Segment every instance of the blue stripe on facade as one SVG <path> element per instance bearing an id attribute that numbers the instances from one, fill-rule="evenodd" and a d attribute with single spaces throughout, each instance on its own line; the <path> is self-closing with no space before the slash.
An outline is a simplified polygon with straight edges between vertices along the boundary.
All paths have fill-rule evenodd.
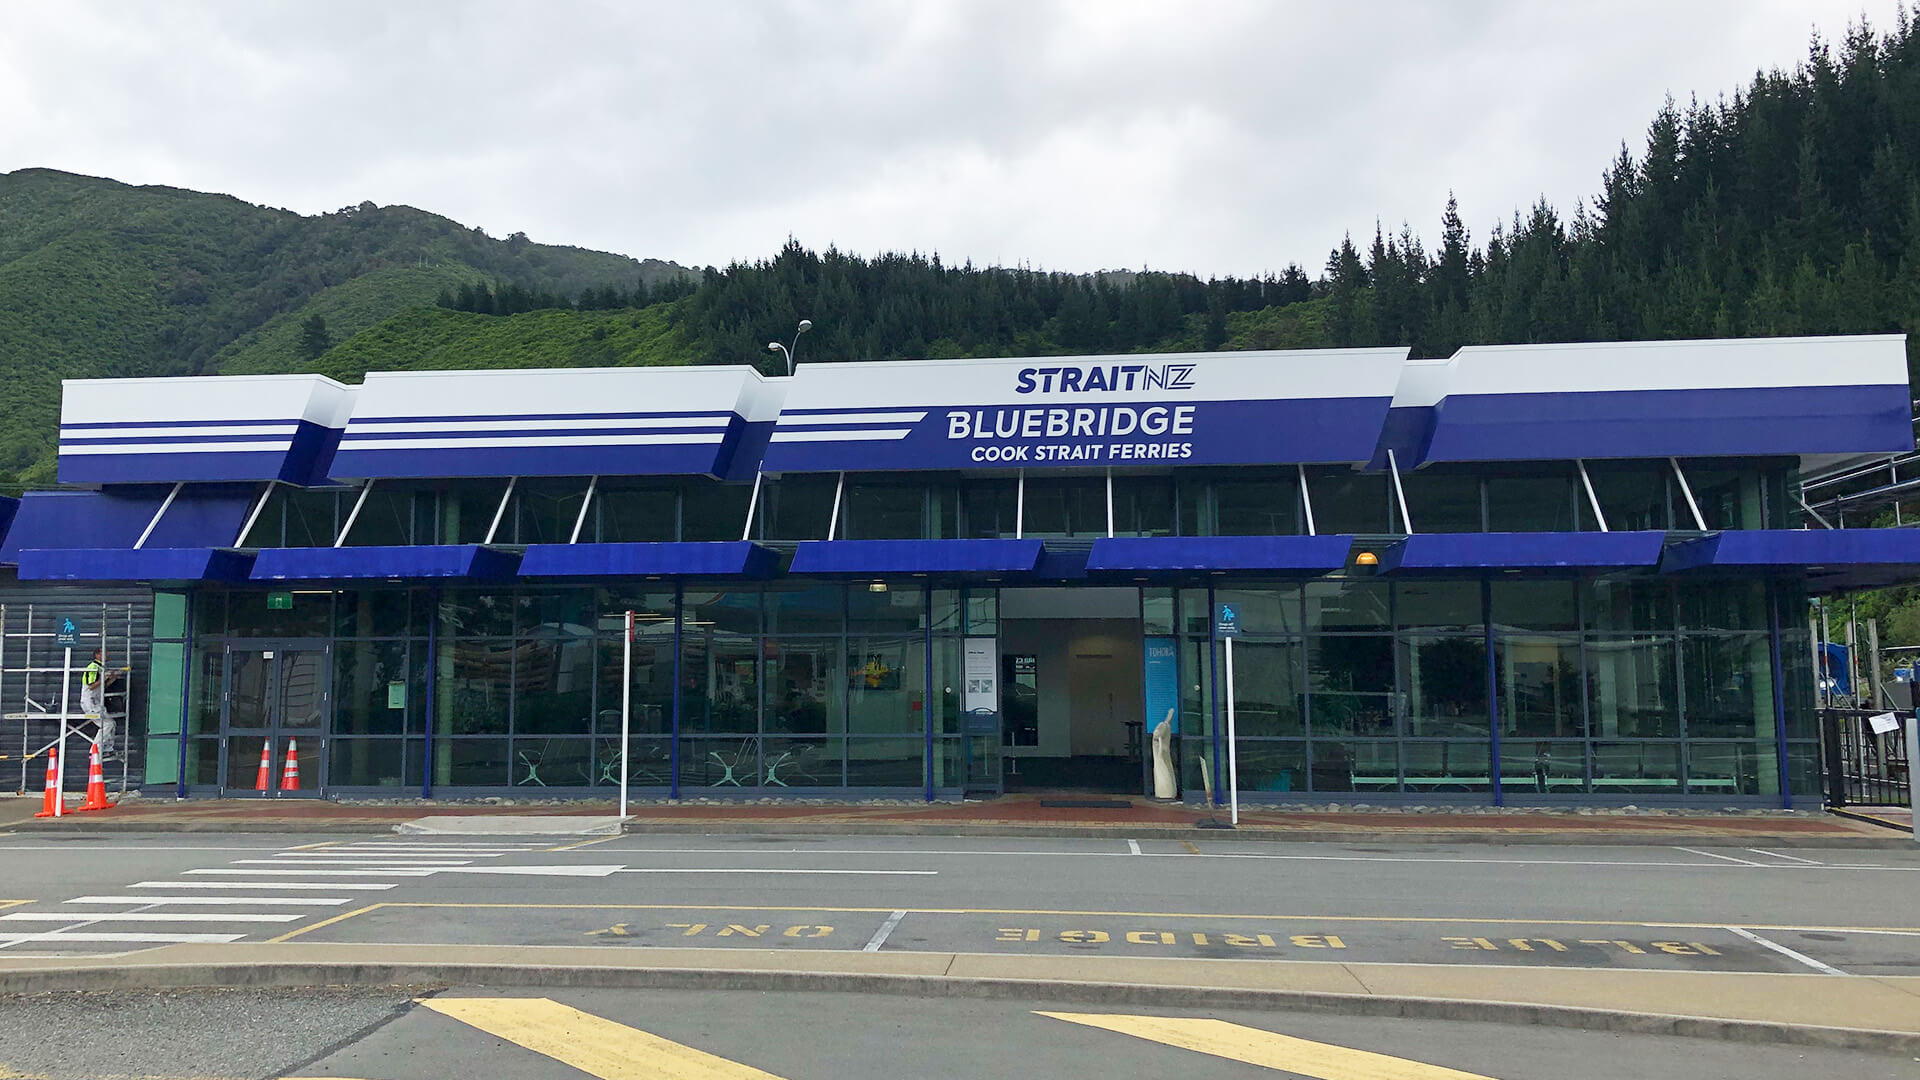
<path id="1" fill-rule="evenodd" d="M 278 418 L 192 420 L 188 419 L 75 422 L 63 422 L 59 428 L 63 435 L 70 431 L 105 431 L 129 429 L 173 427 L 232 427 L 270 425 L 284 425 L 306 422 L 297 417 Z"/>
<path id="2" fill-rule="evenodd" d="M 68 492 L 54 491 L 27 492 L 23 497 L 16 515 L 0 547 L 0 562 L 17 562 L 23 549 L 98 548 L 131 548 L 166 496 L 165 488 L 151 488 L 134 492 L 113 493 L 97 491 Z"/>
<path id="3" fill-rule="evenodd" d="M 357 428 L 363 425 L 440 422 L 473 422 L 605 419 L 612 420 L 641 419 L 654 419 L 676 417 L 707 417 L 722 418 L 734 415 L 730 410 L 710 410 L 689 409 L 683 410 L 631 412 L 593 412 L 492 414 L 449 414 L 406 416 L 368 417 L 355 416 L 350 421 L 349 428 Z"/>
<path id="4" fill-rule="evenodd" d="M 371 448 L 376 447 L 382 442 L 414 440 L 429 440 L 454 442 L 502 437 L 576 437 L 610 435 L 648 435 L 685 436 L 687 441 L 708 440 L 725 425 L 717 423 L 706 427 L 652 427 L 642 426 L 575 428 L 521 428 L 508 426 L 462 431 L 439 431 L 369 432 L 350 429 L 343 435 L 342 444 L 350 449 L 365 444 Z"/>
<path id="5" fill-rule="evenodd" d="M 23 580 L 188 582 L 201 581 L 236 583 L 245 581 L 255 558 L 251 554 L 213 548 L 170 547 L 134 549 L 27 549 L 20 552 L 19 578 Z"/>
<path id="6" fill-rule="evenodd" d="M 1416 534 L 1394 544 L 1378 555 L 1381 574 L 1445 573 L 1466 570 L 1510 569 L 1552 571 L 1651 568 L 1660 562 L 1666 533 L 1657 531 L 1614 532 L 1446 533 Z"/>
<path id="7" fill-rule="evenodd" d="M 1439 404 L 1428 461 L 1543 460 L 1585 458 L 1699 457 L 1909 451 L 1914 447 L 1907 385 L 1885 385 L 1466 395 L 1452 395 Z"/>
<path id="8" fill-rule="evenodd" d="M 388 546 L 268 549 L 260 551 L 249 576 L 255 582 L 289 581 L 450 579 L 500 581 L 512 578 L 521 558 L 517 554 L 477 545 L 420 545 L 416 546 Z"/>
<path id="9" fill-rule="evenodd" d="M 360 449 L 345 443 L 337 451 L 328 474 L 337 479 L 537 476 L 636 475 L 708 475 L 720 472 L 723 442 L 633 445 L 479 447 L 391 450 Z"/>
<path id="10" fill-rule="evenodd" d="M 339 430 L 300 420 L 291 436 L 166 436 L 156 443 L 142 439 L 114 440 L 125 447 L 113 453 L 59 454 L 57 479 L 64 484 L 132 484 L 186 482 L 233 482 L 279 480 L 295 483 L 310 483 L 315 479 L 314 466 L 339 439 Z M 165 447 L 172 443 L 231 444 L 235 449 L 166 453 Z M 93 440 L 68 440 L 62 445 L 99 445 Z"/>

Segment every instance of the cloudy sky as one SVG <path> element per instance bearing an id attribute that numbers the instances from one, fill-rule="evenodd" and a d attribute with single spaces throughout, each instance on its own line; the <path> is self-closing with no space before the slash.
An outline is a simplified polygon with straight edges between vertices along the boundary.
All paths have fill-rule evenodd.
<path id="1" fill-rule="evenodd" d="M 418 206 L 488 230 L 700 265 L 769 256 L 789 234 L 816 248 L 937 251 L 949 259 L 1073 270 L 1144 266 L 1209 274 L 1259 274 L 1298 260 L 1315 272 L 1342 233 L 1408 221 L 1430 239 L 1450 188 L 1475 236 L 1542 194 L 1564 209 L 1590 193 L 1623 138 L 1637 146 L 1661 98 L 1728 95 L 1761 68 L 1794 66 L 1814 30 L 1835 41 L 1859 15 L 1891 28 L 1896 0 L 1472 0 L 1381 2 L 1046 0 L 772 0 L 461 2 L 7 0 L 0 38 L 0 172 L 33 165 L 218 192 L 311 214 L 369 200 Z"/>

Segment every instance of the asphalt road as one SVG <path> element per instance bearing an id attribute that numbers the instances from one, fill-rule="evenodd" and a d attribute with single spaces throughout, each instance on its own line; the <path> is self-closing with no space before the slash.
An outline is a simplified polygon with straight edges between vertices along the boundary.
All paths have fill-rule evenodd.
<path id="1" fill-rule="evenodd" d="M 1920 975 L 1920 919 L 1910 902 L 1920 878 L 1920 851 L 1696 849 L 1668 847 L 1435 846 L 910 837 L 623 836 L 599 841 L 522 837 L 14 834 L 0 839 L 0 952 L 37 955 L 131 951 L 185 940 L 726 947 L 1194 957 Z"/>
<path id="2" fill-rule="evenodd" d="M 1796 1080 L 1809 1076 L 1844 1076 L 1852 1080 L 1911 1077 L 1920 1066 L 1906 1056 L 1461 1022 L 1392 1020 L 1294 1014 L 1157 1010 L 1075 1010 L 1037 1001 L 926 1000 L 853 994 L 582 990 L 517 990 L 505 1001 L 483 987 L 206 991 L 153 995 L 71 993 L 0 999 L 0 1076 L 74 1080 L 106 1076 L 157 1078 L 349 1077 L 419 1080 L 464 1076 L 504 1080 L 694 1076 L 716 1079 L 875 1080 L 905 1077 L 1093 1076 L 1225 1078 L 1394 1076 L 1397 1080 L 1583 1080 L 1629 1076 L 1684 1076 L 1692 1080 Z"/>

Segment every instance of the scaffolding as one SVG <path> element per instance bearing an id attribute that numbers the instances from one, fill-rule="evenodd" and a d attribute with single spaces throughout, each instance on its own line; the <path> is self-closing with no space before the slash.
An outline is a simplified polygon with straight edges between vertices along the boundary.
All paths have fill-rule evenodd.
<path id="1" fill-rule="evenodd" d="M 27 793 L 31 764 L 59 745 L 61 751 L 59 767 L 64 779 L 73 760 L 62 743 L 72 735 L 80 735 L 90 746 L 99 744 L 106 721 L 117 720 L 118 795 L 126 793 L 131 752 L 129 696 L 132 679 L 133 604 L 102 603 L 96 631 L 77 635 L 87 656 L 77 667 L 67 661 L 66 648 L 55 643 L 58 633 L 52 618 L 40 612 L 45 629 L 36 629 L 36 605 L 28 603 L 18 630 L 13 620 L 22 616 L 18 605 L 0 604 L 0 708 L 10 703 L 9 687 L 18 679 L 20 708 L 0 718 L 18 724 L 19 794 Z M 74 693 L 73 677 L 84 672 L 92 650 L 83 643 L 90 640 L 103 652 L 103 712 L 98 716 L 68 706 L 85 697 Z M 86 765 L 80 762 L 80 781 L 84 786 Z M 108 631 L 114 626 L 122 631 L 117 637 Z M 71 605 L 60 605 L 61 611 L 72 611 Z M 14 755 L 0 752 L 0 761 Z"/>

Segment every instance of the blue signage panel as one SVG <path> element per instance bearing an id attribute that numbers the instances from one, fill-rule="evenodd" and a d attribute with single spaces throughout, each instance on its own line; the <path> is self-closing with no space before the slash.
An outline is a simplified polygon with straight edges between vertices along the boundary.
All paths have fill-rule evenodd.
<path id="1" fill-rule="evenodd" d="M 72 618 L 63 618 L 55 637 L 56 646 L 71 648 L 80 646 L 79 630 Z"/>
<path id="2" fill-rule="evenodd" d="M 1145 639 L 1145 727 L 1149 735 L 1164 721 L 1168 722 L 1170 733 L 1176 736 L 1179 732 L 1178 698 L 1179 694 L 1177 648 L 1175 638 L 1151 636 Z"/>
<path id="3" fill-rule="evenodd" d="M 1232 637 L 1238 635 L 1239 627 L 1237 611 L 1231 605 L 1223 603 L 1216 606 L 1215 633 L 1217 637 Z"/>

